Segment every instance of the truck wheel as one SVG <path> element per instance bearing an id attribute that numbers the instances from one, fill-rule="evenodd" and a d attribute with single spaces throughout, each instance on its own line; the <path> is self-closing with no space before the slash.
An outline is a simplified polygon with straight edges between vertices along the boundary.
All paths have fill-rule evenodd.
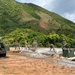
<path id="1" fill-rule="evenodd" d="M 2 57 L 6 57 L 6 53 L 2 55 L 4 56 Z"/>

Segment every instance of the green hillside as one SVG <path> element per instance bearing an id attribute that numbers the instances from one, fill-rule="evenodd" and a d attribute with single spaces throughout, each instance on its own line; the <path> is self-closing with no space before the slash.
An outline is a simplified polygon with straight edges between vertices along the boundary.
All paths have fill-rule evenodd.
<path id="1" fill-rule="evenodd" d="M 23 3 L 19 3 L 14 0 L 0 0 L 0 35 L 4 35 L 13 31 L 17 29 L 15 28 L 27 28 L 37 31 L 44 33 L 54 32 L 55 33 L 61 34 L 61 33 L 69 36 L 71 35 L 75 35 L 74 33 L 75 31 L 74 29 L 75 25 L 74 23 L 66 19 L 65 19 L 62 17 L 52 12 L 50 12 L 36 5 L 29 3 L 30 4 L 25 3 L 21 4 Z"/>
<path id="2" fill-rule="evenodd" d="M 14 42 L 15 41 L 19 41 L 23 46 L 24 41 L 27 40 L 28 40 L 31 45 L 33 39 L 37 39 L 39 43 L 39 46 L 49 46 L 49 43 L 54 43 L 56 47 L 57 46 L 60 47 L 62 38 L 65 38 L 68 43 L 71 43 L 67 45 L 70 47 L 74 47 L 75 42 L 74 38 L 75 40 L 75 24 L 72 22 L 66 19 L 55 13 L 49 11 L 36 5 L 29 3 L 19 3 L 14 0 L 0 0 L 0 36 L 3 37 L 3 40 L 8 39 L 8 41 L 10 41 L 12 47 Z"/>

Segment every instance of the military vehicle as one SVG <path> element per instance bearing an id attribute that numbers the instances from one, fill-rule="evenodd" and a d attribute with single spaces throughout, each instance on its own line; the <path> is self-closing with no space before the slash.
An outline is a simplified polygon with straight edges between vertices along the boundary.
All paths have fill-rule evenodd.
<path id="1" fill-rule="evenodd" d="M 7 47 L 4 43 L 0 43 L 0 56 L 6 57 L 7 50 L 8 52 L 10 50 L 8 46 Z"/>

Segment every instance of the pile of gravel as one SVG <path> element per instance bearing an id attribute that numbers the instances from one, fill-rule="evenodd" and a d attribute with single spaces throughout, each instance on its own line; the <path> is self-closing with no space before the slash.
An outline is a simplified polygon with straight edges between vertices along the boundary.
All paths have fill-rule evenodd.
<path id="1" fill-rule="evenodd" d="M 66 59 L 61 59 L 56 62 L 59 64 L 65 66 L 71 67 L 75 67 L 75 61 L 73 61 Z"/>
<path id="2" fill-rule="evenodd" d="M 40 53 L 38 53 L 34 52 L 36 53 L 31 53 L 30 56 L 33 57 L 38 58 L 45 57 L 47 56 Z"/>

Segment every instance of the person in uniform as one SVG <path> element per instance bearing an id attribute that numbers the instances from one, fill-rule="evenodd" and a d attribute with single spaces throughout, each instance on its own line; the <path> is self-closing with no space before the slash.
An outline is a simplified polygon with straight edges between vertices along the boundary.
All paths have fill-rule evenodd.
<path id="1" fill-rule="evenodd" d="M 37 40 L 33 40 L 32 46 L 34 49 L 35 50 L 36 50 L 38 45 Z"/>
<path id="2" fill-rule="evenodd" d="M 28 41 L 25 41 L 25 49 L 28 50 Z"/>
<path id="3" fill-rule="evenodd" d="M 63 38 L 62 44 L 62 48 L 65 48 L 67 44 L 66 40 L 64 39 Z"/>
<path id="4" fill-rule="evenodd" d="M 50 50 L 51 52 L 52 48 L 55 53 L 54 45 L 52 44 L 50 44 Z"/>
<path id="5" fill-rule="evenodd" d="M 17 48 L 20 49 L 20 46 L 18 42 L 16 40 L 14 43 L 15 50 L 17 50 Z"/>

